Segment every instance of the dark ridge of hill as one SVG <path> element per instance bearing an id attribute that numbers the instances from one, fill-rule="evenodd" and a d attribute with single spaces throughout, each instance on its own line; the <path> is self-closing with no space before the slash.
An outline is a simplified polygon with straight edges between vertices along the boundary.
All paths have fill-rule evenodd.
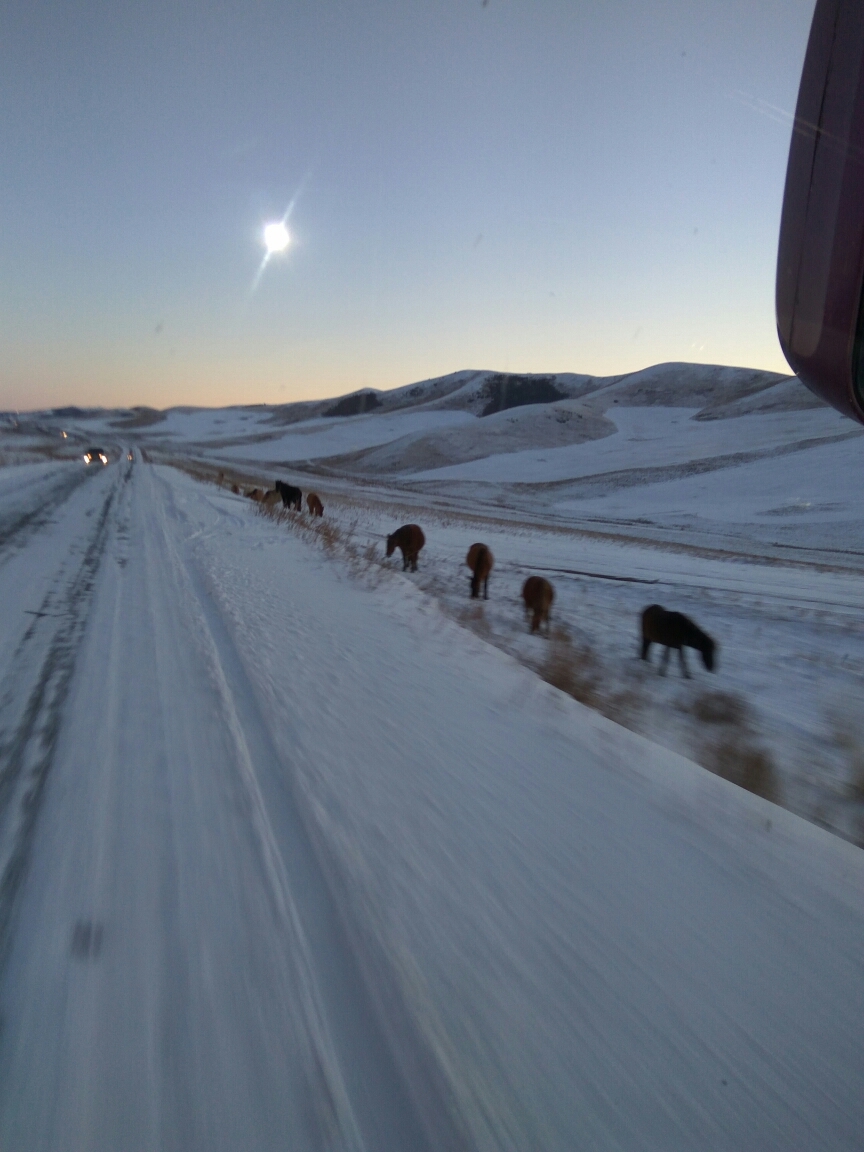
<path id="1" fill-rule="evenodd" d="M 482 390 L 490 398 L 479 416 L 485 417 L 501 411 L 520 406 L 549 403 L 566 398 L 566 394 L 554 386 L 554 376 L 530 376 L 507 374 L 496 374 L 487 379 Z"/>
<path id="2" fill-rule="evenodd" d="M 105 415 L 105 409 L 99 408 L 93 408 L 85 409 L 74 406 L 67 406 L 67 407 L 51 409 L 49 414 L 56 417 L 68 419 L 91 419 Z"/>
<path id="3" fill-rule="evenodd" d="M 118 420 L 109 421 L 109 427 L 117 429 L 124 430 L 146 427 L 166 421 L 166 414 L 161 411 L 144 406 L 137 406 L 122 414 Z"/>
<path id="4" fill-rule="evenodd" d="M 476 377 L 486 378 L 490 373 L 473 370 L 462 370 L 448 375 L 387 390 L 369 388 L 343 396 L 324 400 L 300 401 L 278 406 L 272 409 L 268 422 L 278 426 L 286 426 L 332 414 L 332 410 L 359 395 L 374 397 L 377 402 L 369 408 L 382 413 L 431 404 L 444 398 L 463 387 L 466 382 Z M 339 411 L 338 415 L 353 415 L 358 413 L 348 413 Z"/>
<path id="5" fill-rule="evenodd" d="M 364 390 L 356 393 L 350 394 L 322 413 L 326 417 L 345 417 L 365 414 L 382 406 L 381 402 L 375 392 L 371 390 Z"/>

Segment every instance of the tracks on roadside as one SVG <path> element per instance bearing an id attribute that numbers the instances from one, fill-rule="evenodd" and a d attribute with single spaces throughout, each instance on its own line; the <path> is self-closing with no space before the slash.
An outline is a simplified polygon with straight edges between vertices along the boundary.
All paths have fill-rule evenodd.
<path id="1" fill-rule="evenodd" d="M 26 503 L 7 512 L 0 511 L 0 565 L 8 558 L 13 548 L 20 548 L 38 531 L 48 525 L 57 511 L 69 498 L 94 473 L 84 470 L 67 471 L 63 470 L 59 476 L 53 476 L 40 483 L 35 483 Z"/>
<path id="2" fill-rule="evenodd" d="M 72 682 L 78 651 L 87 623 L 95 580 L 111 530 L 113 509 L 120 490 L 131 475 L 128 467 L 110 488 L 96 517 L 80 564 L 70 577 L 63 566 L 19 643 L 0 685 L 0 972 L 8 955 L 17 898 L 27 869 L 32 842 L 59 735 L 64 705 Z M 57 507 L 52 504 L 41 517 L 37 509 L 22 515 L 3 537 L 0 525 L 0 545 L 44 524 Z M 85 480 L 86 472 L 64 488 L 67 496 Z"/>

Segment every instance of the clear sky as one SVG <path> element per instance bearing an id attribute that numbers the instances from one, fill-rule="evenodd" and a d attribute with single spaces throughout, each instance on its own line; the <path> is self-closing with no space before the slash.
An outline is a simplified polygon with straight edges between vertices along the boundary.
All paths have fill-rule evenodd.
<path id="1" fill-rule="evenodd" d="M 613 374 L 670 359 L 787 369 L 774 333 L 773 284 L 786 154 L 814 0 L 246 0 L 1 0 L 0 19 L 0 408 L 31 408 L 66 404 L 151 405 L 276 402 L 342 393 L 364 386 L 386 388 L 464 368 Z M 299 190 L 288 224 L 293 244 L 260 272 L 264 223 L 281 218 Z"/>

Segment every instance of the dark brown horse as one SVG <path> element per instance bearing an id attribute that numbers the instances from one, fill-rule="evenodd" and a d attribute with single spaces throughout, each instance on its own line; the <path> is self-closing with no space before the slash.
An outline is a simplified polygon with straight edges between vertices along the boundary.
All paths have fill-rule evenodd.
<path id="1" fill-rule="evenodd" d="M 277 480 L 274 487 L 281 495 L 284 507 L 291 508 L 297 511 L 301 511 L 302 501 L 302 493 L 300 489 L 296 487 Z"/>
<path id="2" fill-rule="evenodd" d="M 307 496 L 306 501 L 308 510 L 310 515 L 323 516 L 323 506 L 321 501 L 317 494 L 310 492 Z"/>
<path id="3" fill-rule="evenodd" d="M 544 578 L 537 576 L 527 578 L 523 586 L 522 595 L 525 606 L 526 617 L 530 613 L 532 617 L 531 624 L 531 633 L 538 631 L 542 621 L 546 620 L 546 630 L 548 636 L 550 625 L 549 615 L 554 598 L 554 589 L 550 582 Z"/>
<path id="4" fill-rule="evenodd" d="M 652 642 L 666 646 L 660 669 L 661 674 L 666 674 L 671 649 L 677 649 L 683 677 L 690 678 L 683 648 L 688 647 L 698 650 L 707 670 L 714 671 L 716 645 L 714 640 L 701 630 L 695 623 L 682 613 L 666 610 L 657 604 L 646 607 L 641 616 L 642 644 L 641 659 L 649 659 L 649 650 Z"/>
<path id="5" fill-rule="evenodd" d="M 487 545 L 480 543 L 475 543 L 470 547 L 466 559 L 466 563 L 473 573 L 471 581 L 471 598 L 478 598 L 482 583 L 484 593 L 484 599 L 488 599 L 488 578 L 494 563 L 494 557 Z"/>
<path id="6" fill-rule="evenodd" d="M 403 571 L 407 570 L 409 563 L 412 571 L 417 571 L 417 557 L 425 542 L 425 537 L 421 528 L 415 524 L 409 524 L 401 527 L 387 537 L 386 553 L 387 557 L 391 556 L 397 547 L 402 551 L 403 559 Z"/>

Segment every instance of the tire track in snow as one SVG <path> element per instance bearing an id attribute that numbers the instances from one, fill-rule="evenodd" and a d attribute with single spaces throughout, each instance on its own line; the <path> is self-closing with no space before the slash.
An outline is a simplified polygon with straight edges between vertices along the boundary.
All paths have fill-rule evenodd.
<path id="1" fill-rule="evenodd" d="M 90 470 L 68 473 L 63 471 L 59 477 L 54 476 L 33 485 L 34 491 L 26 505 L 7 512 L 0 510 L 0 565 L 9 557 L 13 546 L 20 547 L 34 534 L 50 523 L 55 513 L 84 482 L 94 474 Z"/>
<path id="2" fill-rule="evenodd" d="M 221 715 L 230 729 L 236 750 L 236 764 L 270 896 L 283 928 L 283 937 L 290 950 L 310 1049 L 311 1089 L 335 1120 L 343 1148 L 385 1152 L 432 1152 L 467 1152 L 474 1145 L 452 1118 L 452 1111 L 444 1105 L 446 1090 L 431 1055 L 424 1050 L 399 1010 L 396 987 L 377 994 L 370 987 L 369 972 L 380 958 L 358 955 L 355 949 L 363 934 L 348 922 L 333 892 L 339 888 L 322 858 L 321 846 L 307 823 L 291 772 L 280 760 L 241 659 L 220 612 L 190 556 L 166 522 L 185 520 L 167 484 L 161 498 L 171 511 L 163 519 L 165 538 L 180 587 L 185 586 L 186 607 L 195 624 L 219 699 Z M 387 964 L 377 970 L 379 985 Z"/>
<path id="3" fill-rule="evenodd" d="M 38 612 L 20 642 L 0 688 L 0 972 L 8 955 L 17 896 L 26 871 L 39 812 L 54 756 L 64 705 L 74 673 L 79 646 L 86 627 L 95 579 L 104 553 L 111 525 L 111 512 L 120 487 L 129 479 L 129 469 L 108 489 L 80 565 L 70 581 L 62 569 L 53 587 L 46 593 Z M 33 520 L 21 521 L 20 530 L 33 525 Z"/>

